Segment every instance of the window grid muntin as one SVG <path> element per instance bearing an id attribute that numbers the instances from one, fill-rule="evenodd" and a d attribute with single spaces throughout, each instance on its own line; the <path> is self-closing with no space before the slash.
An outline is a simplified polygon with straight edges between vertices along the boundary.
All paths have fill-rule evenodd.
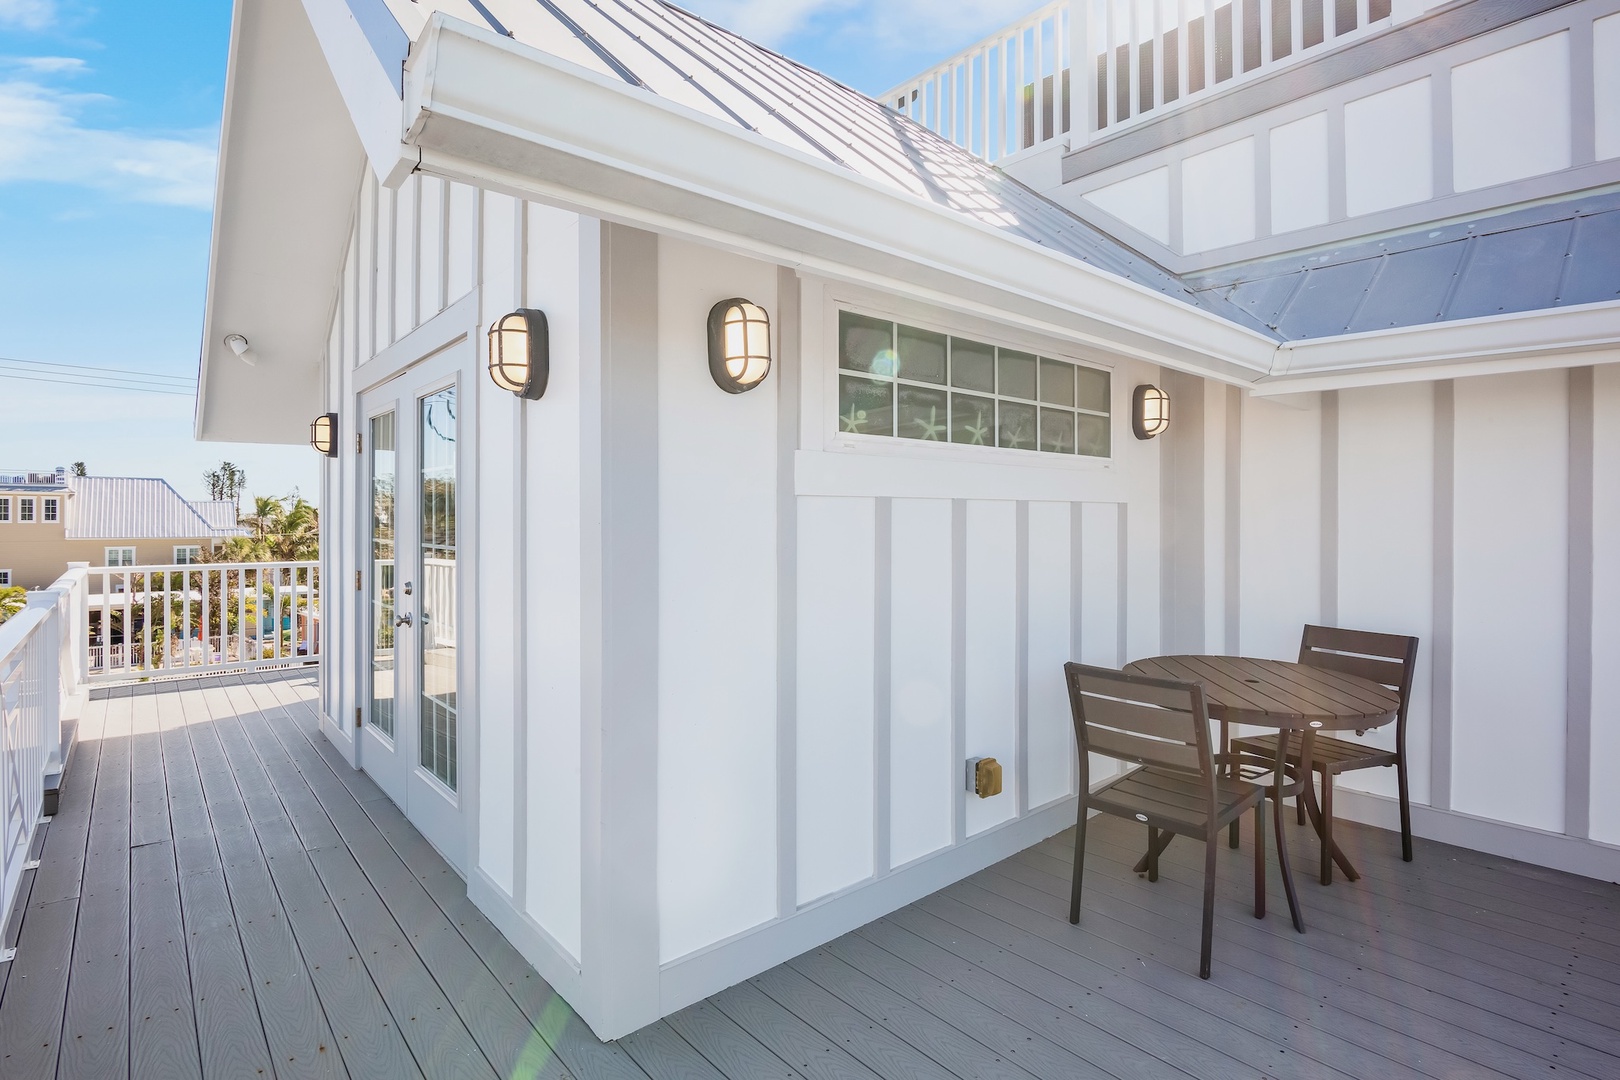
<path id="1" fill-rule="evenodd" d="M 837 367 L 840 434 L 927 441 L 962 446 L 982 445 L 1069 457 L 1107 460 L 1112 458 L 1112 374 L 1109 370 L 906 324 L 899 321 L 840 309 L 837 336 L 839 358 Z M 888 431 L 852 429 L 854 406 L 847 416 L 843 408 L 845 380 L 863 381 L 891 386 Z M 878 362 L 863 370 L 848 359 L 844 350 L 846 316 L 866 324 L 887 323 L 890 333 L 889 356 L 895 372 L 882 371 Z M 945 337 L 945 371 L 942 381 L 905 378 L 900 339 L 907 330 L 914 338 Z M 945 396 L 946 414 L 924 423 L 922 435 L 901 435 L 901 390 L 906 388 Z M 986 433 L 994 437 L 986 442 L 959 442 L 953 437 L 959 428 L 956 411 L 959 398 L 992 402 L 993 410 Z M 981 358 L 988 349 L 993 390 L 985 391 L 960 381 L 956 354 L 960 345 L 970 354 Z M 1072 421 L 1073 444 L 1066 450 L 1044 448 L 1041 416 L 1043 411 L 1058 418 L 1066 414 Z M 1018 445 L 1019 437 L 1010 445 L 1003 441 L 1003 404 L 1011 416 L 1033 415 L 1033 446 Z M 1024 396 L 1003 390 L 1003 360 L 1011 366 L 1028 364 L 1034 372 L 1033 396 Z M 1045 401 L 1044 385 L 1048 368 L 1067 368 L 1070 406 Z M 1083 373 L 1103 378 L 1109 410 L 1081 407 Z M 1077 437 L 1087 417 L 1105 421 L 1101 453 L 1081 453 Z M 984 419 L 975 418 L 975 429 Z"/>
<path id="2" fill-rule="evenodd" d="M 12 571 L 9 569 L 0 569 L 0 587 L 9 587 L 12 583 Z"/>
<path id="3" fill-rule="evenodd" d="M 43 500 L 42 514 L 41 518 L 44 523 L 55 523 L 59 521 L 60 513 L 60 503 L 58 498 L 48 497 Z"/>
<path id="4" fill-rule="evenodd" d="M 19 523 L 32 523 L 36 521 L 36 500 L 30 497 L 17 499 L 18 517 Z"/>
<path id="5" fill-rule="evenodd" d="M 201 547 L 197 545 L 175 545 L 174 550 L 174 565 L 195 565 L 201 563 Z"/>
<path id="6" fill-rule="evenodd" d="M 109 567 L 125 567 L 134 566 L 136 550 L 134 547 L 109 547 L 104 550 L 105 565 Z"/>
<path id="7" fill-rule="evenodd" d="M 10 497 L 0 497 L 0 523 L 10 523 L 12 519 L 11 509 L 12 501 Z"/>

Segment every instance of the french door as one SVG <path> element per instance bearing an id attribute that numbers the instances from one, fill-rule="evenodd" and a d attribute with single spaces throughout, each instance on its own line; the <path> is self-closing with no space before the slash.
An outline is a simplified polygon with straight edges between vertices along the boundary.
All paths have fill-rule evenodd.
<path id="1" fill-rule="evenodd" d="M 369 667 L 369 685 L 360 691 L 363 717 L 358 749 L 359 763 L 449 862 L 465 869 L 466 830 L 458 752 L 461 738 L 458 691 L 461 682 L 457 638 L 462 593 L 457 518 L 462 479 L 461 430 L 471 430 L 463 414 L 457 349 L 414 368 L 362 396 L 360 421 L 363 477 L 360 485 L 363 583 L 368 613 L 361 674 Z"/>

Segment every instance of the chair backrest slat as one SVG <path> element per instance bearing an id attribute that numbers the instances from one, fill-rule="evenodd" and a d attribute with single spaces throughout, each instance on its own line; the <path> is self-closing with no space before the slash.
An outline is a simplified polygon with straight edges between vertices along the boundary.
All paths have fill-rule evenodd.
<path id="1" fill-rule="evenodd" d="M 1405 753 L 1406 727 L 1419 643 L 1416 637 L 1320 626 L 1307 624 L 1303 631 L 1299 659 L 1299 663 L 1368 679 L 1398 690 L 1400 701 L 1397 713 L 1396 736 L 1398 752 Z"/>
<path id="2" fill-rule="evenodd" d="M 1393 661 L 1327 651 L 1318 649 L 1309 651 L 1308 657 L 1301 661 L 1315 667 L 1364 678 L 1388 687 L 1399 689 L 1403 684 L 1405 668 L 1403 664 Z"/>
<path id="3" fill-rule="evenodd" d="M 1196 684 L 1145 678 L 1109 669 L 1071 663 L 1064 665 L 1083 770 L 1091 752 L 1134 763 L 1213 777 L 1209 725 L 1201 688 Z"/>

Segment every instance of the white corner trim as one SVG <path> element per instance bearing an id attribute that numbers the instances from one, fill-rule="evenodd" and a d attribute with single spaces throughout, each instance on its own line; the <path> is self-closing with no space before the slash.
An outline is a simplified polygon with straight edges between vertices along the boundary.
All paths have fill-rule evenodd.
<path id="1" fill-rule="evenodd" d="M 533 968 L 560 994 L 570 1002 L 580 1001 L 583 979 L 579 961 L 530 916 L 515 907 L 511 897 L 492 881 L 482 868 L 474 867 L 467 880 L 467 896 Z"/>
<path id="2" fill-rule="evenodd" d="M 1573 837 L 1414 803 L 1411 807 L 1414 836 L 1608 882 L 1620 882 L 1620 847 L 1582 838 Z M 1335 785 L 1335 813 L 1347 819 L 1389 830 L 1399 835 L 1399 808 L 1396 800 Z"/>

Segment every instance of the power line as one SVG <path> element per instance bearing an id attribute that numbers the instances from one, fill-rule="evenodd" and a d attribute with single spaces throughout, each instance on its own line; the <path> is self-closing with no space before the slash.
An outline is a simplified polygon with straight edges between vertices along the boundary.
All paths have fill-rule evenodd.
<path id="1" fill-rule="evenodd" d="M 114 374 L 127 378 L 135 378 L 151 380 L 166 380 L 190 384 L 193 380 L 189 377 L 141 371 L 135 369 L 68 364 L 56 362 L 48 362 L 6 357 L 0 357 L 0 363 L 27 365 L 41 368 Z"/>
<path id="2" fill-rule="evenodd" d="M 0 379 L 8 379 L 86 388 L 97 388 L 120 391 L 131 391 L 191 398 L 195 395 L 191 392 L 174 389 L 167 389 L 151 386 L 127 385 L 114 382 L 89 382 L 63 377 L 58 377 L 25 375 L 0 369 Z"/>

